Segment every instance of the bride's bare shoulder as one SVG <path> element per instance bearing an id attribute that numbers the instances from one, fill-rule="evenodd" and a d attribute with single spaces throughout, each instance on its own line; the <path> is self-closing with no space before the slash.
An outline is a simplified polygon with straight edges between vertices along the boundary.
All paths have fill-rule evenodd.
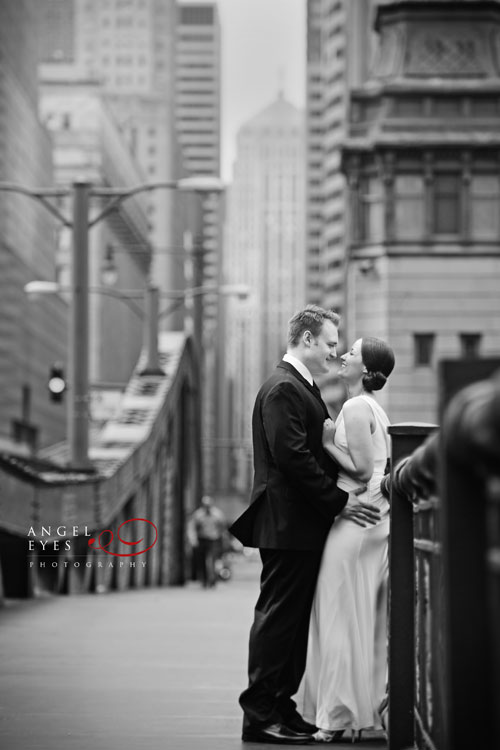
<path id="1" fill-rule="evenodd" d="M 344 403 L 343 408 L 344 416 L 348 418 L 371 418 L 371 408 L 364 398 L 360 396 L 356 396 L 349 399 Z"/>

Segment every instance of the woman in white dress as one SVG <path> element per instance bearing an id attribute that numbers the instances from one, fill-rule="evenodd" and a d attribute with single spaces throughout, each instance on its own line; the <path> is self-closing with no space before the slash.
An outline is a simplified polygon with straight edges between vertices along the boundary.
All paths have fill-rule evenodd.
<path id="1" fill-rule="evenodd" d="M 338 742 L 349 728 L 353 738 L 364 729 L 382 729 L 379 711 L 386 692 L 387 660 L 387 592 L 388 570 L 389 505 L 379 489 L 389 455 L 388 417 L 372 393 L 382 388 L 394 367 L 394 351 L 383 341 L 370 337 L 357 340 L 349 352 L 342 357 L 340 376 L 347 386 L 349 396 L 335 423 L 327 419 L 324 428 L 324 448 L 341 465 L 337 485 L 348 492 L 357 491 L 363 499 L 377 505 L 381 513 L 379 522 L 365 527 L 340 515 L 333 524 L 325 545 L 311 616 L 306 670 L 298 696 L 303 705 L 304 718 L 319 727 L 314 739 L 324 742 Z"/>

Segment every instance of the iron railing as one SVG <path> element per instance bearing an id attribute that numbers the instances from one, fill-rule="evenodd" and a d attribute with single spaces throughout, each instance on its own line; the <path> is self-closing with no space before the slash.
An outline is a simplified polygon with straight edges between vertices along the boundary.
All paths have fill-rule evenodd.
<path id="1" fill-rule="evenodd" d="M 471 363 L 444 363 L 441 369 L 441 426 L 396 425 L 390 428 L 392 443 L 390 572 L 391 576 L 389 657 L 389 750 L 418 747 L 433 750 L 458 750 L 467 748 L 500 746 L 500 375 L 457 389 L 475 374 Z M 500 363 L 482 361 L 476 371 L 482 376 Z"/>

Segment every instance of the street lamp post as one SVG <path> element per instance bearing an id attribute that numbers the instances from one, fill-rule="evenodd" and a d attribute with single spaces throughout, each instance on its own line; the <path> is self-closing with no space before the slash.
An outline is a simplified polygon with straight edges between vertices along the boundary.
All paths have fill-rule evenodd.
<path id="1" fill-rule="evenodd" d="M 148 288 L 146 300 L 145 331 L 147 358 L 146 364 L 140 375 L 164 375 L 163 371 L 160 366 L 158 359 L 158 331 L 159 309 L 159 289 L 151 285 Z"/>
<path id="2" fill-rule="evenodd" d="M 160 189 L 169 189 L 189 192 L 208 193 L 221 192 L 224 186 L 218 178 L 205 176 L 194 176 L 173 181 L 164 181 L 140 185 L 127 189 L 94 187 L 86 181 L 75 181 L 70 189 L 31 189 L 12 183 L 0 183 L 0 191 L 20 193 L 38 201 L 60 221 L 72 231 L 71 315 L 69 332 L 70 392 L 68 407 L 68 423 L 69 462 L 73 468 L 83 470 L 92 468 L 88 455 L 89 346 L 88 275 L 88 236 L 89 230 L 121 205 L 127 199 L 140 193 Z M 65 197 L 73 195 L 73 216 L 69 221 L 49 199 Z M 89 220 L 89 205 L 91 197 L 108 198 L 108 204 L 93 218 Z"/>
<path id="3" fill-rule="evenodd" d="M 88 424 L 89 398 L 89 331 L 88 246 L 89 182 L 76 182 L 73 186 L 73 239 L 71 277 L 71 307 L 69 345 L 69 381 L 71 385 L 69 390 L 68 419 L 67 425 L 71 464 L 78 468 L 90 468 L 90 462 L 88 458 L 89 437 Z"/>

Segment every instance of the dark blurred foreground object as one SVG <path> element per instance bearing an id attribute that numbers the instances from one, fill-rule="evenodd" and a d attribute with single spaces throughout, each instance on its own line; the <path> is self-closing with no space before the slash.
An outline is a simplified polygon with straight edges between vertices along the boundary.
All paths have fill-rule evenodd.
<path id="1" fill-rule="evenodd" d="M 441 428 L 429 435 L 410 455 L 400 459 L 396 433 L 392 434 L 395 459 L 390 477 L 384 477 L 383 487 L 390 492 L 392 520 L 401 517 L 402 503 L 411 502 L 408 533 L 399 522 L 391 525 L 391 600 L 392 680 L 389 747 L 400 747 L 396 735 L 400 734 L 402 686 L 395 690 L 397 661 L 406 663 L 410 692 L 406 717 L 417 747 L 432 746 L 442 750 L 477 747 L 478 726 L 474 717 L 480 716 L 481 734 L 488 747 L 500 747 L 500 374 L 468 385 L 453 396 L 444 409 Z M 406 584 L 410 598 L 408 620 L 401 612 L 401 587 L 405 585 L 398 569 L 407 566 L 408 559 L 411 572 Z M 397 633 L 403 620 L 408 626 L 408 634 Z M 407 558 L 401 547 L 402 535 L 410 552 Z"/>

